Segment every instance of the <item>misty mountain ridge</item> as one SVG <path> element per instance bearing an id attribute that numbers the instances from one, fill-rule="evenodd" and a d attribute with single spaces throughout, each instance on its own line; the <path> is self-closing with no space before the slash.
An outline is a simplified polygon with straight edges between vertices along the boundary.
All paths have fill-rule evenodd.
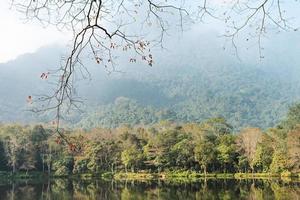
<path id="1" fill-rule="evenodd" d="M 299 72 L 295 62 L 287 66 L 289 58 L 277 63 L 272 63 L 272 56 L 259 64 L 244 64 L 215 46 L 208 47 L 205 43 L 194 46 L 184 47 L 182 52 L 168 52 L 164 55 L 157 54 L 157 61 L 153 67 L 137 64 L 131 64 L 124 59 L 121 68 L 124 73 L 115 72 L 109 75 L 102 66 L 96 64 L 93 59 L 86 59 L 86 63 L 92 75 L 92 80 L 77 81 L 78 94 L 86 100 L 84 105 L 85 113 L 75 115 L 69 119 L 69 123 L 76 127 L 92 128 L 97 126 L 114 127 L 124 124 L 151 124 L 163 120 L 170 120 L 180 122 L 199 122 L 212 117 L 223 116 L 237 129 L 247 126 L 254 126 L 264 128 L 270 127 L 274 125 L 285 116 L 288 106 L 300 99 L 300 81 L 297 79 Z M 63 47 L 55 46 L 41 48 L 35 53 L 23 55 L 12 61 L 0 64 L 0 90 L 2 94 L 0 112 L 0 122 L 19 122 L 23 123 L 40 122 L 47 119 L 38 117 L 30 112 L 25 112 L 28 108 L 26 101 L 27 95 L 44 94 L 50 91 L 51 86 L 44 80 L 39 79 L 40 74 L 50 69 L 56 69 L 60 62 L 60 57 L 64 51 Z M 211 55 L 212 50 L 216 53 Z"/>

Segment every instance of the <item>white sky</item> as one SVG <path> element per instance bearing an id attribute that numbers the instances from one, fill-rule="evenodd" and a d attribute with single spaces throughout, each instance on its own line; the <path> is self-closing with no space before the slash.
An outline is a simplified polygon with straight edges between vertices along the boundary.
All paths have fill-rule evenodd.
<path id="1" fill-rule="evenodd" d="M 43 27 L 40 23 L 31 21 L 27 22 L 24 20 L 24 16 L 20 13 L 12 9 L 10 4 L 12 0 L 0 0 L 0 64 L 16 58 L 21 55 L 26 53 L 30 53 L 34 52 L 41 47 L 57 43 L 62 44 L 66 44 L 72 35 L 64 33 L 59 32 L 55 27 Z M 215 0 L 220 1 L 222 0 Z"/>
<path id="2" fill-rule="evenodd" d="M 22 19 L 23 15 L 17 12 L 10 9 L 10 4 L 11 0 L 0 0 L 0 63 L 6 62 L 10 60 L 14 59 L 20 55 L 36 51 L 40 47 L 49 45 L 57 43 L 61 45 L 67 43 L 73 35 L 59 32 L 55 27 L 48 27 L 46 28 L 37 22 L 33 22 L 31 21 L 26 23 Z M 296 4 L 298 8 L 293 8 L 289 3 L 286 4 L 288 11 L 293 13 L 292 16 L 296 16 L 299 15 L 299 9 L 300 4 Z M 214 0 L 215 2 L 223 4 L 230 0 Z M 293 20 L 299 21 L 297 18 Z"/>
<path id="3" fill-rule="evenodd" d="M 51 27 L 43 28 L 41 24 L 30 22 L 26 23 L 22 19 L 22 15 L 10 9 L 9 0 L 0 0 L 0 63 L 6 62 L 13 59 L 22 54 L 36 51 L 39 48 L 43 46 L 57 43 L 61 43 L 67 41 L 67 37 L 62 33 L 58 31 L 55 27 Z"/>

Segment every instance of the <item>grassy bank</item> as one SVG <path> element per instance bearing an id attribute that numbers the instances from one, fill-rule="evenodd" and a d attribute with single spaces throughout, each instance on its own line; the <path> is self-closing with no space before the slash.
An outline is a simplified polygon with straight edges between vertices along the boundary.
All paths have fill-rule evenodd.
<path id="1" fill-rule="evenodd" d="M 222 179 L 226 178 L 233 179 L 258 179 L 283 178 L 281 179 L 288 178 L 293 178 L 300 179 L 300 173 L 292 173 L 287 171 L 282 173 L 208 173 L 206 174 L 193 171 L 167 171 L 159 173 L 150 173 L 142 171 L 140 172 L 134 172 L 136 173 L 131 172 L 125 173 L 127 172 L 119 172 L 115 173 L 109 172 L 104 172 L 96 174 L 89 173 L 79 174 L 74 174 L 67 176 L 63 176 L 51 175 L 50 178 L 77 178 L 82 179 L 101 178 L 105 179 L 126 180 L 168 180 L 177 179 L 194 180 L 206 178 L 218 178 Z M 0 174 L 0 180 L 21 179 L 42 179 L 49 178 L 48 173 L 36 172 L 18 172 L 14 174 L 10 172 L 5 172 L 1 171 Z"/>
<path id="2" fill-rule="evenodd" d="M 40 179 L 49 177 L 47 175 L 47 174 L 40 172 L 27 172 L 29 173 L 23 172 L 17 172 L 13 174 L 12 172 L 1 171 L 0 174 L 0 178 L 1 180 L 12 179 Z"/>
<path id="3" fill-rule="evenodd" d="M 299 178 L 300 180 L 300 174 L 293 173 L 289 172 L 277 173 L 207 173 L 207 174 L 195 172 L 196 171 L 168 171 L 170 172 L 152 173 L 138 172 L 134 173 L 130 172 L 131 173 L 120 172 L 113 174 L 113 178 L 117 180 L 137 180 L 142 179 L 140 180 L 149 179 L 167 179 L 165 180 L 172 179 L 193 179 L 214 178 L 223 178 L 221 179 L 228 178 L 242 179 L 271 178 Z"/>
<path id="4" fill-rule="evenodd" d="M 12 172 L 0 171 L 0 180 L 13 179 L 44 179 L 49 178 L 49 175 L 47 173 L 39 172 L 17 172 L 13 174 Z M 58 175 L 52 174 L 51 173 L 50 178 L 74 178 L 87 179 L 91 178 L 100 177 L 101 175 L 102 174 L 98 174 L 84 173 L 86 174 L 81 174 L 63 175 Z"/>

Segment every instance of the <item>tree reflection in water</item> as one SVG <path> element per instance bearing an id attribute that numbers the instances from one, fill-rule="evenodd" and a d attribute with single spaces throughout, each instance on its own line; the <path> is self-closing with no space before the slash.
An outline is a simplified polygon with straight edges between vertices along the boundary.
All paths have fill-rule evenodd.
<path id="1" fill-rule="evenodd" d="M 193 182 L 183 181 L 109 181 L 99 180 L 55 179 L 57 180 L 35 181 L 13 181 L 5 183 L 1 183 L 0 188 L 0 200 L 70 200 L 119 200 L 150 200 L 155 199 L 164 200 L 217 199 L 253 199 L 257 200 L 266 199 L 280 199 L 295 200 L 300 198 L 300 181 L 284 180 L 244 180 L 222 179 L 215 179 L 201 180 Z"/>

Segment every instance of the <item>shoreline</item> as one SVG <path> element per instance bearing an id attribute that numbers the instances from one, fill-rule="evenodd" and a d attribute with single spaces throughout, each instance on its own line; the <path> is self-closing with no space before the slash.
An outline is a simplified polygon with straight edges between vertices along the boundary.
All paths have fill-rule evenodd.
<path id="1" fill-rule="evenodd" d="M 182 172 L 172 172 L 152 173 L 148 173 L 138 172 L 134 173 L 130 172 L 127 173 L 123 172 L 119 172 L 114 174 L 113 178 L 117 180 L 140 180 L 138 179 L 145 180 L 161 180 L 184 179 L 188 180 L 207 179 L 295 179 L 299 179 L 300 181 L 300 174 L 292 173 L 237 173 L 209 173 L 205 175 L 204 173 L 200 173 L 184 171 Z"/>
<path id="2" fill-rule="evenodd" d="M 290 179 L 300 180 L 300 173 L 292 173 L 288 172 L 278 173 L 208 173 L 206 174 L 193 171 L 171 171 L 158 173 L 138 172 L 118 172 L 114 173 L 110 172 L 104 172 L 95 174 L 89 173 L 80 174 L 62 175 L 54 175 L 54 174 L 49 177 L 47 173 L 39 172 L 18 172 L 14 174 L 10 172 L 6 172 L 0 171 L 0 180 L 11 180 L 34 179 L 60 179 L 64 178 L 68 179 L 71 178 L 87 179 L 98 178 L 116 180 L 177 180 L 192 180 L 215 179 L 285 179 L 283 180 Z"/>

